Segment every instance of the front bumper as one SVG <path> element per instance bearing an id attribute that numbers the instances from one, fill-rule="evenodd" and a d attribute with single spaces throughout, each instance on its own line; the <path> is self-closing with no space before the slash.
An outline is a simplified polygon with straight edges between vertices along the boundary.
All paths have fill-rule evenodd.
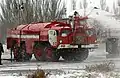
<path id="1" fill-rule="evenodd" d="M 66 44 L 60 44 L 57 49 L 61 49 L 68 48 L 78 48 L 78 45 L 74 45 Z"/>
<path id="2" fill-rule="evenodd" d="M 87 48 L 94 49 L 98 48 L 99 44 L 90 44 L 88 45 L 81 45 L 81 48 Z"/>
<path id="3" fill-rule="evenodd" d="M 74 45 L 66 44 L 60 44 L 57 49 L 63 49 L 67 48 L 65 49 L 74 48 L 78 48 L 78 45 Z M 81 45 L 81 48 L 85 48 L 94 49 L 98 48 L 98 44 L 90 44 L 88 45 Z"/>

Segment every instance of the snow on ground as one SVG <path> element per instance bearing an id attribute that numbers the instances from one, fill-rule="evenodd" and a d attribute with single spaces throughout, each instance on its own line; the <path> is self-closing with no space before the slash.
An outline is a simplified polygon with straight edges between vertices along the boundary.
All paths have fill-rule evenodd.
<path id="1" fill-rule="evenodd" d="M 25 78 L 26 76 L 26 74 L 28 74 L 36 70 L 37 68 L 45 70 L 46 73 L 49 72 L 51 73 L 48 75 L 48 78 L 78 78 L 76 77 L 81 78 L 88 78 L 87 76 L 91 73 L 85 72 L 84 68 L 85 70 L 85 65 L 89 65 L 102 63 L 103 62 L 107 60 L 110 61 L 108 60 L 113 60 L 116 64 L 116 68 L 120 69 L 119 68 L 120 64 L 120 58 L 116 59 L 110 58 L 112 59 L 106 58 L 106 54 L 107 54 L 105 51 L 105 44 L 100 44 L 99 48 L 89 53 L 89 57 L 83 62 L 67 62 L 63 61 L 57 62 L 39 62 L 35 61 L 35 60 L 34 56 L 30 62 L 14 62 L 10 63 L 12 62 L 6 60 L 2 60 L 3 64 L 4 65 L 0 66 L 0 78 Z M 2 58 L 10 58 L 10 55 L 9 50 L 5 50 L 7 51 L 2 55 Z M 108 78 L 103 76 L 105 76 L 104 74 L 92 72 L 91 74 L 93 74 L 99 76 L 98 78 Z M 6 48 L 5 44 L 4 46 L 4 50 Z M 107 74 L 109 74 L 108 72 Z M 96 76 L 95 78 L 97 78 Z"/>
<path id="2" fill-rule="evenodd" d="M 24 76 L 0 76 L 0 78 L 27 78 Z"/>
<path id="3" fill-rule="evenodd" d="M 29 62 L 11 62 L 7 60 L 2 60 L 3 64 L 4 65 L 0 66 L 0 78 L 25 78 L 25 75 L 31 72 L 31 71 L 35 71 L 38 68 L 45 70 L 46 72 L 50 72 L 49 78 L 80 78 L 84 78 L 81 76 L 88 76 L 90 73 L 86 73 L 84 69 L 85 69 L 85 65 L 90 65 L 94 64 L 98 63 L 97 64 L 101 63 L 105 61 L 112 61 L 114 62 L 116 67 L 116 71 L 120 71 L 120 58 L 106 58 L 106 54 L 107 54 L 105 51 L 105 44 L 100 44 L 99 48 L 89 53 L 89 57 L 83 62 L 66 62 L 62 60 L 63 61 L 57 62 L 37 62 L 33 56 L 32 60 Z M 103 27 L 111 30 L 112 31 L 118 31 L 115 33 L 119 33 L 120 31 L 120 23 L 112 17 L 113 15 L 113 14 L 97 9 L 95 9 L 91 11 L 90 10 L 86 10 L 86 15 L 89 14 L 89 18 L 93 20 L 93 19 L 96 20 L 101 23 Z M 6 49 L 6 45 L 4 45 L 5 53 L 3 53 L 2 58 L 3 59 L 10 59 L 10 51 Z M 107 78 L 104 74 L 98 73 L 93 73 L 95 72 L 91 73 L 97 75 L 98 76 L 93 78 Z M 84 11 L 78 10 L 80 11 L 76 10 L 80 13 L 80 15 L 84 14 Z M 24 76 L 18 76 L 22 74 Z M 89 77 L 84 77 L 87 78 Z"/>

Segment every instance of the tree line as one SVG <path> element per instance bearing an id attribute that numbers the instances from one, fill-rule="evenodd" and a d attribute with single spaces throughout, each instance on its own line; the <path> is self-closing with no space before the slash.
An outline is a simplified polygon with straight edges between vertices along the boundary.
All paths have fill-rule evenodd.
<path id="1" fill-rule="evenodd" d="M 48 22 L 52 20 L 57 19 L 63 18 L 63 15 L 64 17 L 66 11 L 66 7 L 64 1 L 65 0 L 2 0 L 0 4 L 1 9 L 2 13 L 0 13 L 0 33 L 2 36 L 2 40 L 1 38 L 0 41 L 1 39 L 4 43 L 4 41 L 6 38 L 6 29 L 9 28 L 14 27 L 20 24 L 28 24 L 34 22 Z M 117 4 L 117 8 L 114 2 L 113 5 L 113 11 L 115 15 L 116 13 L 116 17 L 119 18 L 120 12 L 120 0 L 118 0 Z M 110 12 L 110 10 L 108 6 L 106 4 L 106 0 L 100 0 L 99 5 L 100 3 L 100 9 L 104 10 L 108 12 Z M 82 0 L 84 1 L 79 3 L 79 8 L 84 9 L 86 9 L 88 6 L 87 0 Z M 72 4 L 73 4 L 72 6 L 74 11 L 76 8 L 76 0 L 71 0 L 73 1 Z"/>
<path id="2" fill-rule="evenodd" d="M 34 22 L 48 22 L 55 19 L 62 18 L 65 13 L 65 3 L 61 0 L 2 0 L 1 4 L 0 5 L 2 12 L 0 15 L 0 32 L 2 36 L 3 39 L 1 40 L 5 40 L 6 38 L 6 29 L 9 28 L 14 27 L 20 24 L 28 24 Z"/>

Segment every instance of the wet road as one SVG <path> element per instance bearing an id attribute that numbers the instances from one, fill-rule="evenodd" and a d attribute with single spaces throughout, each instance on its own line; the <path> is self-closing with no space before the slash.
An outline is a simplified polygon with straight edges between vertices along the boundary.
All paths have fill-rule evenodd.
<path id="1" fill-rule="evenodd" d="M 120 59 L 118 58 L 106 58 L 106 54 L 107 54 L 105 51 L 105 46 L 104 44 L 100 44 L 98 49 L 95 50 L 89 53 L 89 56 L 85 61 L 81 62 L 65 62 L 65 61 L 61 59 L 60 62 L 39 62 L 35 61 L 34 56 L 33 57 L 31 61 L 29 62 L 14 62 L 10 63 L 12 62 L 5 60 L 1 61 L 4 63 L 2 64 L 4 65 L 0 66 L 0 74 L 5 75 L 21 72 L 24 74 L 27 72 L 31 71 L 32 70 L 36 70 L 37 68 L 42 69 L 46 70 L 44 71 L 49 71 L 53 72 L 58 71 L 62 73 L 62 72 L 67 71 L 78 70 L 76 71 L 81 70 L 79 71 L 83 70 L 84 71 L 86 65 L 89 65 L 102 63 L 106 61 L 113 61 L 115 63 L 115 67 L 117 71 L 119 70 L 120 66 Z M 10 58 L 10 54 L 7 52 L 3 54 L 2 58 Z"/>

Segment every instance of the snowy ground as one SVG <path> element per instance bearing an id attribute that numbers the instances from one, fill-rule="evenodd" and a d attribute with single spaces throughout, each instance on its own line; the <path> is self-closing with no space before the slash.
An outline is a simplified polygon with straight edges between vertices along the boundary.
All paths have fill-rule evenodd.
<path id="1" fill-rule="evenodd" d="M 120 70 L 120 59 L 118 58 L 106 58 L 106 54 L 107 54 L 105 51 L 105 44 L 101 44 L 100 43 L 99 48 L 94 51 L 89 53 L 89 57 L 83 62 L 64 62 L 66 61 L 62 60 L 62 58 L 60 62 L 37 62 L 34 57 L 34 55 L 31 61 L 29 62 L 13 62 L 11 63 L 10 61 L 6 60 L 2 60 L 3 65 L 1 66 L 0 67 L 0 78 L 3 78 L 3 76 L 8 78 L 25 78 L 24 76 L 29 73 L 31 73 L 38 68 L 41 69 L 45 70 L 45 72 L 49 72 L 51 74 L 49 78 L 70 78 L 70 76 L 78 75 L 78 72 L 80 76 L 80 73 L 84 73 L 85 72 L 84 68 L 85 70 L 85 65 L 99 64 L 100 63 L 111 60 L 112 61 L 114 62 L 116 66 L 115 67 L 115 71 L 120 71 L 119 68 Z M 2 56 L 3 59 L 8 59 L 10 58 L 10 54 L 8 50 L 5 50 L 5 52 Z M 17 76 L 21 75 L 23 76 L 19 77 Z"/>
<path id="2" fill-rule="evenodd" d="M 80 77 L 81 73 L 82 74 L 86 75 L 87 74 L 84 69 L 85 69 L 86 64 L 87 65 L 91 65 L 98 64 L 102 63 L 106 61 L 111 61 L 115 63 L 115 70 L 113 71 L 120 72 L 120 58 L 106 58 L 106 54 L 107 54 L 105 51 L 105 44 L 100 44 L 98 49 L 95 50 L 89 53 L 89 57 L 83 62 L 66 62 L 62 59 L 61 58 L 60 62 L 37 62 L 34 57 L 35 56 L 33 56 L 31 61 L 29 62 L 11 62 L 7 60 L 2 60 L 3 65 L 1 66 L 0 67 L 0 78 L 25 78 L 25 75 L 31 73 L 37 69 L 37 68 L 42 69 L 47 73 L 48 72 L 50 73 L 49 78 L 89 78 L 87 77 Z M 104 27 L 115 31 L 116 29 L 116 32 L 118 28 L 118 32 L 114 33 L 119 36 L 119 33 L 118 35 L 120 28 L 120 22 L 116 21 L 112 16 L 112 14 L 108 13 L 104 12 L 106 11 L 101 11 L 97 9 L 98 10 L 94 10 L 90 13 L 89 17 L 94 19 L 100 22 Z M 10 55 L 9 51 L 5 49 L 5 53 L 2 55 L 2 59 L 10 59 Z M 99 76 L 97 77 L 91 77 L 94 78 L 107 78 L 109 77 L 102 77 L 104 76 L 100 73 L 95 75 Z M 109 78 L 120 78 L 120 76 L 118 77 L 112 77 L 112 76 L 110 77 Z M 3 47 L 6 48 L 6 46 Z M 87 13 L 89 13 L 88 11 Z M 80 13 L 81 15 L 81 12 Z"/>
<path id="3" fill-rule="evenodd" d="M 86 74 L 84 69 L 85 69 L 86 64 L 87 65 L 91 65 L 98 64 L 102 63 L 106 61 L 111 61 L 115 63 L 115 70 L 113 70 L 119 72 L 120 70 L 120 58 L 106 58 L 106 54 L 107 54 L 105 51 L 105 44 L 100 44 L 99 48 L 89 53 L 89 57 L 83 62 L 66 62 L 62 59 L 61 58 L 60 62 L 37 62 L 34 57 L 35 56 L 33 56 L 31 61 L 29 62 L 11 62 L 7 60 L 2 60 L 3 64 L 4 65 L 0 66 L 0 78 L 3 78 L 3 76 L 7 78 L 25 78 L 25 75 L 29 73 L 31 73 L 37 69 L 37 68 L 42 69 L 47 73 L 48 71 L 51 74 L 49 78 L 80 78 L 82 77 L 77 77 L 75 76 L 80 76 L 82 74 Z M 90 13 L 89 18 L 91 18 L 95 20 L 96 20 L 101 23 L 103 27 L 111 30 L 114 36 L 120 36 L 118 33 L 120 33 L 120 22 L 119 22 L 113 18 L 113 15 L 104 11 L 102 11 L 98 9 L 96 10 L 94 10 Z M 2 59 L 10 59 L 10 55 L 9 51 L 5 49 L 5 53 L 2 55 Z M 103 77 L 100 73 L 101 77 L 97 77 L 100 78 L 109 78 L 107 77 Z M 85 77 L 83 78 L 87 78 L 89 77 Z M 3 47 L 6 48 L 6 46 Z M 81 10 L 80 13 L 81 15 Z M 116 77 L 119 78 L 120 78 L 120 77 Z M 89 13 L 88 11 L 87 13 Z M 96 78 L 95 76 L 94 78 Z M 113 32 L 114 31 L 116 32 Z"/>

